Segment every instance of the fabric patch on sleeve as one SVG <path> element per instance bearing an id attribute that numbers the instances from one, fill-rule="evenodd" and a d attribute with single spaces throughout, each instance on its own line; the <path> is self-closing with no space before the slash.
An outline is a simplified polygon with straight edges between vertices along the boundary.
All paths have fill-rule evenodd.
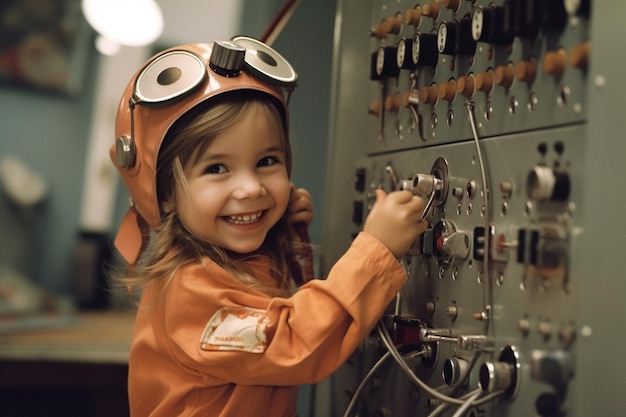
<path id="1" fill-rule="evenodd" d="M 201 340 L 201 350 L 243 351 L 254 353 L 261 353 L 265 351 L 267 341 L 266 336 L 266 329 L 270 322 L 269 318 L 265 310 L 243 307 L 239 308 L 222 308 L 216 312 L 206 325 Z"/>

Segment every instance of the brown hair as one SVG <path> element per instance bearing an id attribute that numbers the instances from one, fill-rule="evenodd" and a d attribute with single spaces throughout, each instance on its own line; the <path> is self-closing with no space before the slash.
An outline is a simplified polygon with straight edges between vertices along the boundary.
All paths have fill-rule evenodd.
<path id="1" fill-rule="evenodd" d="M 238 254 L 197 238 L 187 231 L 174 210 L 162 209 L 162 222 L 153 235 L 149 246 L 131 272 L 117 279 L 125 286 L 140 286 L 157 279 L 162 280 L 165 289 L 179 267 L 190 262 L 204 262 L 207 257 L 230 272 L 240 281 L 251 288 L 272 296 L 289 296 L 291 289 L 291 279 L 300 277 L 301 273 L 297 258 L 297 250 L 293 242 L 295 234 L 286 212 L 268 234 L 261 248 L 250 254 Z M 286 115 L 281 114 L 272 97 L 262 93 L 242 90 L 235 92 L 222 94 L 192 109 L 175 122 L 168 132 L 160 149 L 157 162 L 157 196 L 160 204 L 174 200 L 177 192 L 184 192 L 186 185 L 184 167 L 204 151 L 214 138 L 240 121 L 251 111 L 261 111 L 275 124 L 281 140 L 288 176 L 291 172 L 291 149 L 286 130 Z M 268 257 L 273 266 L 272 273 L 275 282 L 273 286 L 256 279 L 249 261 L 260 257 Z"/>

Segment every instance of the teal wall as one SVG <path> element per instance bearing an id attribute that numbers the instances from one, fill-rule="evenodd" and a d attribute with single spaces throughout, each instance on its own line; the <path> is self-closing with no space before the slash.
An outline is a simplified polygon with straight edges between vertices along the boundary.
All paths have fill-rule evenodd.
<path id="1" fill-rule="evenodd" d="M 322 217 L 324 204 L 326 161 L 331 75 L 331 66 L 336 0 L 300 1 L 291 18 L 272 46 L 289 61 L 299 75 L 298 85 L 290 100 L 291 136 L 294 149 L 294 166 L 293 179 L 297 186 L 306 188 L 312 193 L 315 210 L 315 218 L 309 230 L 311 239 L 315 243 L 321 243 Z M 279 9 L 283 1 L 272 0 L 264 2 L 248 1 L 243 8 L 241 34 L 260 38 L 273 16 Z"/>
<path id="2" fill-rule="evenodd" d="M 69 267 L 71 251 L 79 230 L 79 217 L 86 149 L 88 143 L 96 66 L 98 57 L 92 50 L 84 57 L 85 75 L 80 92 L 74 96 L 65 95 L 0 85 L 0 157 L 10 155 L 21 159 L 32 169 L 44 178 L 49 188 L 49 198 L 43 205 L 28 213 L 21 213 L 13 207 L 1 212 L 0 226 L 9 222 L 14 231 L 0 230 L 0 252 L 13 246 L 17 234 L 26 233 L 30 241 L 25 249 L 28 254 L 25 262 L 21 258 L 16 261 L 19 268 L 27 271 L 34 281 L 51 291 L 63 293 L 69 290 Z M 3 207 L 8 207 L 4 196 L 0 195 Z"/>

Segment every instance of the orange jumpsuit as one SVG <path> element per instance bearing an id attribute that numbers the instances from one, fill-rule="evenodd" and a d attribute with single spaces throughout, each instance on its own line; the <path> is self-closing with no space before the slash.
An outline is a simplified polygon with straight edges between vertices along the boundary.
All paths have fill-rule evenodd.
<path id="1" fill-rule="evenodd" d="M 132 417 L 172 417 L 176 416 L 233 417 L 277 417 L 296 416 L 297 385 L 317 382 L 333 373 L 346 360 L 373 328 L 395 295 L 406 281 L 406 273 L 394 256 L 376 238 L 361 232 L 345 254 L 333 267 L 326 280 L 313 280 L 303 286 L 290 298 L 274 298 L 249 289 L 212 261 L 206 259 L 205 266 L 191 264 L 181 267 L 162 297 L 158 283 L 148 284 L 144 290 L 138 313 L 129 366 L 129 397 Z M 259 268 L 259 280 L 267 276 L 269 265 Z"/>

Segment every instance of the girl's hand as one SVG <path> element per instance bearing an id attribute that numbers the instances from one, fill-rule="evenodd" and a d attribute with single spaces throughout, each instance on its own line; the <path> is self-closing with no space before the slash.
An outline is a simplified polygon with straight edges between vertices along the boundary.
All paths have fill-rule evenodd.
<path id="1" fill-rule="evenodd" d="M 376 200 L 365 222 L 363 231 L 375 237 L 385 245 L 398 259 L 405 255 L 420 234 L 427 229 L 427 221 L 420 219 L 425 206 L 423 199 L 413 195 L 409 190 L 393 192 L 388 195 L 383 190 L 377 189 L 376 194 Z"/>
<path id="2" fill-rule="evenodd" d="M 290 200 L 288 208 L 290 215 L 289 219 L 294 224 L 299 222 L 303 222 L 308 227 L 311 223 L 313 219 L 313 206 L 311 194 L 304 188 L 296 188 L 292 183 Z"/>

